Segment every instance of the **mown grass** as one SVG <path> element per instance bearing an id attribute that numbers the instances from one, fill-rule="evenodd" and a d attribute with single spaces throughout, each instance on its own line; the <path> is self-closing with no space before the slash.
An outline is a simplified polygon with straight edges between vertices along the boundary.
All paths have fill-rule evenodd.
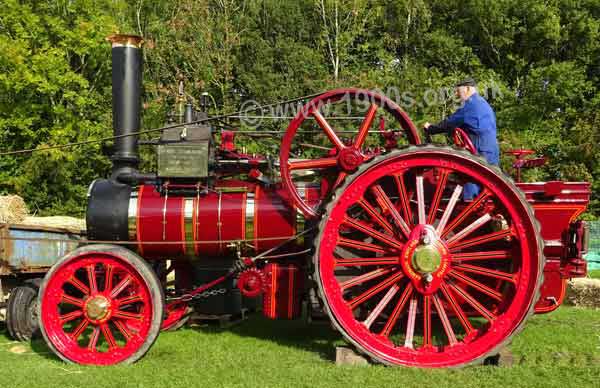
<path id="1" fill-rule="evenodd" d="M 156 387 L 350 387 L 354 388 L 371 387 L 478 387 L 597 387 L 600 380 L 600 310 L 589 310 L 562 306 L 558 311 L 547 315 L 534 316 L 522 333 L 515 338 L 511 347 L 516 361 L 512 367 L 472 367 L 454 370 L 423 370 L 402 368 L 335 366 L 333 361 L 336 344 L 342 344 L 341 338 L 326 325 L 307 326 L 302 322 L 270 321 L 257 316 L 229 329 L 205 328 L 189 328 L 171 333 L 163 333 L 145 358 L 135 365 L 104 368 L 69 365 L 60 361 L 39 341 L 21 348 L 26 353 L 16 354 L 19 345 L 11 342 L 5 334 L 0 335 L 0 387 L 87 387 L 91 388 Z"/>

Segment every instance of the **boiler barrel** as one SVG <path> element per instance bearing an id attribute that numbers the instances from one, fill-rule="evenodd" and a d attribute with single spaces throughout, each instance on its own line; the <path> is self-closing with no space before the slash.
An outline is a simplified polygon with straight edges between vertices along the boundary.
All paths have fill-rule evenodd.
<path id="1" fill-rule="evenodd" d="M 229 255 L 236 252 L 236 242 L 245 252 L 259 253 L 280 244 L 302 230 L 303 221 L 296 211 L 282 197 L 284 190 L 268 190 L 258 186 L 250 186 L 246 189 L 233 192 L 225 191 L 193 196 L 181 196 L 169 195 L 168 189 L 161 195 L 154 186 L 144 185 L 133 191 L 129 203 L 128 222 L 129 228 L 129 241 L 137 241 L 137 249 L 141 255 L 148 257 L 204 257 Z"/>

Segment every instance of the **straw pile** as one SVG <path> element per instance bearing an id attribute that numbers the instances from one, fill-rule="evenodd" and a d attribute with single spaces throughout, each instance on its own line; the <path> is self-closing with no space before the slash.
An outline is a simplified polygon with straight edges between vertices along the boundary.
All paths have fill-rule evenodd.
<path id="1" fill-rule="evenodd" d="M 80 219 L 72 217 L 62 216 L 36 217 L 31 216 L 27 216 L 21 223 L 25 225 L 32 226 L 36 226 L 57 228 L 66 229 L 78 233 L 86 229 L 86 224 L 84 219 Z"/>
<path id="2" fill-rule="evenodd" d="M 600 279 L 582 278 L 576 278 L 568 281 L 568 288 L 566 298 L 566 302 L 569 304 L 581 307 L 596 308 L 600 308 Z"/>
<path id="3" fill-rule="evenodd" d="M 4 196 L 0 196 L 0 223 L 21 223 L 25 218 L 28 214 L 28 210 L 26 205 L 24 201 L 20 196 L 14 195 L 6 195 Z"/>
<path id="4" fill-rule="evenodd" d="M 85 230 L 85 220 L 72 217 L 62 216 L 40 217 L 30 216 L 26 205 L 23 199 L 17 195 L 0 196 L 0 223 L 16 224 L 20 225 L 35 226 L 65 229 L 72 232 L 78 233 Z"/>

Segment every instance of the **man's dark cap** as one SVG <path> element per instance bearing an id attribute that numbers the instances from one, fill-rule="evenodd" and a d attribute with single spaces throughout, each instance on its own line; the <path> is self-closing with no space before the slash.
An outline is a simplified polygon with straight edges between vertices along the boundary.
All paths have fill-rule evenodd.
<path id="1" fill-rule="evenodd" d="M 477 85 L 476 81 L 473 78 L 469 77 L 462 80 L 455 85 L 457 87 L 463 86 L 467 86 L 476 87 Z"/>

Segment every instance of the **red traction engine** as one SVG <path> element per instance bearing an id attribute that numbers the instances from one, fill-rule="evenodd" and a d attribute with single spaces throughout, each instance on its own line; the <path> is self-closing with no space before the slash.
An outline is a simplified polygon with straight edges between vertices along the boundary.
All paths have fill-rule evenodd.
<path id="1" fill-rule="evenodd" d="M 147 352 L 162 329 L 178 328 L 190 313 L 209 298 L 233 295 L 228 304 L 252 299 L 266 317 L 277 319 L 293 319 L 320 311 L 356 350 L 379 363 L 418 367 L 452 367 L 478 363 L 496 353 L 520 331 L 530 314 L 553 311 L 562 303 L 567 279 L 586 275 L 586 224 L 576 219 L 585 209 L 590 197 L 589 184 L 567 182 L 515 183 L 500 170 L 473 154 L 468 135 L 458 129 L 452 137 L 456 147 L 421 144 L 418 132 L 406 113 L 385 96 L 367 90 L 345 89 L 324 93 L 306 103 L 290 123 L 281 142 L 279 160 L 236 152 L 232 132 L 222 131 L 218 147 L 209 117 L 187 105 L 180 124 L 163 128 L 157 141 L 157 173 L 142 173 L 138 169 L 141 87 L 141 38 L 121 35 L 112 37 L 114 146 L 112 177 L 94 181 L 88 191 L 87 230 L 89 243 L 64 256 L 47 274 L 40 291 L 40 328 L 50 348 L 66 362 L 100 365 L 135 362 Z M 338 107 L 359 102 L 364 111 L 353 130 L 339 130 Z M 541 164 L 519 151 L 515 169 Z M 478 195 L 469 201 L 462 198 L 465 185 L 477 185 Z M 322 145 L 306 144 L 306 132 L 314 132 Z M 379 131 L 371 129 L 378 120 Z"/>

